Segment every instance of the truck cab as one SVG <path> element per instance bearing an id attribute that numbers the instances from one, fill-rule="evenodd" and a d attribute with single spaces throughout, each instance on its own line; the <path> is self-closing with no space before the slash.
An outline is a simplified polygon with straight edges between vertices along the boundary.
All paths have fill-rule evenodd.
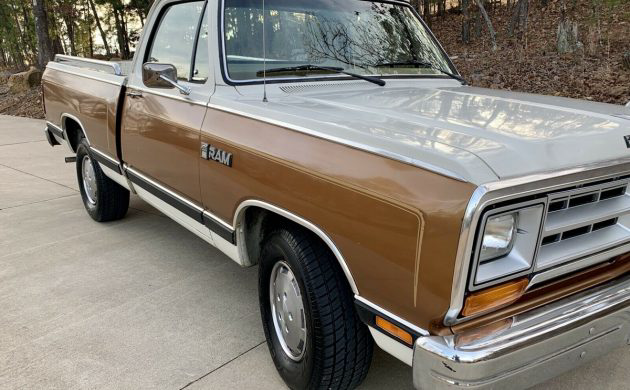
<path id="1" fill-rule="evenodd" d="M 270 353 L 278 372 L 290 388 L 355 388 L 368 373 L 374 344 L 412 367 L 416 388 L 527 388 L 628 343 L 630 335 L 630 157 L 630 107 L 479 88 L 467 85 L 433 34 L 408 2 L 386 0 L 156 0 L 131 62 L 122 63 L 61 56 L 49 63 L 42 79 L 49 144 L 68 144 L 86 212 L 98 223 L 124 218 L 132 192 L 244 267 L 258 266 L 261 319 Z"/>

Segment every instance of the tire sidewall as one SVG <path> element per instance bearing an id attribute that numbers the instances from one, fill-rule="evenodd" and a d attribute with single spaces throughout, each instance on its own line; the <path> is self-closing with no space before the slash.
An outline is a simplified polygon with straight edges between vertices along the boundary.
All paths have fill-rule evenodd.
<path id="1" fill-rule="evenodd" d="M 317 329 L 313 322 L 312 307 L 308 294 L 299 255 L 289 244 L 284 237 L 288 232 L 281 230 L 271 234 L 267 238 L 261 254 L 259 274 L 259 299 L 264 331 L 272 358 L 279 373 L 289 387 L 293 389 L 299 389 L 310 388 L 309 382 L 315 367 L 315 334 L 313 330 Z M 307 331 L 306 351 L 300 361 L 295 361 L 285 354 L 275 330 L 271 311 L 269 290 L 271 281 L 271 273 L 276 263 L 281 260 L 287 263 L 297 280 L 302 297 L 305 312 Z"/>
<path id="2" fill-rule="evenodd" d="M 84 138 L 83 138 L 77 147 L 76 158 L 76 168 L 79 188 L 82 200 L 86 210 L 92 218 L 96 219 L 98 218 L 100 202 L 100 197 L 102 190 L 98 184 L 98 176 L 100 172 L 99 166 L 89 153 L 89 149 Z M 83 180 L 82 164 L 83 158 L 87 155 L 90 159 L 90 161 L 93 166 L 95 176 L 97 177 L 97 197 L 94 205 L 89 201 L 85 190 Z"/>

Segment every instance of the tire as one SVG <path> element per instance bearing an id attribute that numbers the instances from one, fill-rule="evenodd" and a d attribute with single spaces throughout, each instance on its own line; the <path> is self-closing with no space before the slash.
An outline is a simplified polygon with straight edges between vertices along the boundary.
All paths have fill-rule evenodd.
<path id="1" fill-rule="evenodd" d="M 370 367 L 373 349 L 373 341 L 366 325 L 361 322 L 354 308 L 353 295 L 342 271 L 333 254 L 316 236 L 300 227 L 278 228 L 266 234 L 261 253 L 259 276 L 259 296 L 262 320 L 268 347 L 279 374 L 291 389 L 349 389 L 357 387 L 364 379 Z M 299 335 L 304 335 L 301 326 L 291 322 L 289 326 L 293 327 L 286 337 L 278 335 L 279 328 L 285 329 L 285 325 L 275 327 L 278 323 L 283 324 L 293 313 L 293 320 L 299 319 L 304 314 L 305 334 L 303 343 L 289 343 Z M 291 297 L 284 294 L 287 304 L 278 300 L 283 291 L 295 292 L 296 281 L 304 310 L 299 310 L 299 304 L 291 303 Z M 278 310 L 271 305 L 272 297 L 276 299 Z M 276 283 L 271 282 L 273 276 Z"/>
<path id="2" fill-rule="evenodd" d="M 99 163 L 93 159 L 89 152 L 89 147 L 84 137 L 78 142 L 76 157 L 76 168 L 79 188 L 84 205 L 91 218 L 98 222 L 104 222 L 117 220 L 122 218 L 126 215 L 129 205 L 130 195 L 129 191 L 112 180 L 105 175 L 100 167 Z M 85 174 L 93 180 L 84 179 L 84 168 L 87 168 L 89 172 Z"/>

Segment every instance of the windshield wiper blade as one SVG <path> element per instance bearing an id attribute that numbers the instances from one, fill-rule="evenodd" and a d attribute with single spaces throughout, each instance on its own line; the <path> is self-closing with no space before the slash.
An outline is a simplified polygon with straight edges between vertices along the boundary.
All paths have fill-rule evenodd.
<path id="1" fill-rule="evenodd" d="M 442 73 L 460 82 L 465 85 L 468 85 L 468 82 L 460 76 L 453 73 L 445 70 L 425 61 L 415 61 L 410 61 L 394 62 L 390 62 L 380 63 L 373 66 L 378 67 L 384 67 L 407 66 L 414 66 L 431 69 Z"/>
<path id="2" fill-rule="evenodd" d="M 346 71 L 340 67 L 332 67 L 322 66 L 310 64 L 301 65 L 290 67 L 285 67 L 273 68 L 265 70 L 261 70 L 257 71 L 256 76 L 260 77 L 264 76 L 265 72 L 267 74 L 290 72 L 305 72 L 317 70 L 321 70 L 330 72 L 335 73 L 345 74 L 355 78 L 360 79 L 382 86 L 386 85 L 386 82 L 376 77 L 367 76 L 354 73 Z"/>

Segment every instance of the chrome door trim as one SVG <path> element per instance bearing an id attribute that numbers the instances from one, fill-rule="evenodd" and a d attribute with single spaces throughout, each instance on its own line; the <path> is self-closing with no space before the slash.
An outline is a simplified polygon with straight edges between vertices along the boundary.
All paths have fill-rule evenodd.
<path id="1" fill-rule="evenodd" d="M 335 256 L 340 265 L 349 284 L 354 294 L 358 296 L 359 292 L 351 272 L 341 252 L 329 236 L 321 229 L 311 222 L 287 210 L 263 201 L 250 199 L 240 203 L 234 214 L 233 225 L 237 233 L 237 242 L 245 243 L 244 236 L 245 231 L 241 227 L 243 223 L 244 211 L 249 207 L 258 207 L 268 210 L 284 217 L 306 228 L 317 235 L 328 246 Z"/>
<path id="2" fill-rule="evenodd" d="M 115 159 L 103 152 L 91 146 L 89 148 L 92 153 L 95 160 L 113 170 L 118 174 L 122 174 L 122 169 L 119 162 Z"/>
<path id="3" fill-rule="evenodd" d="M 180 101 L 191 104 L 200 106 L 207 107 L 208 102 L 206 101 L 197 100 L 190 98 L 186 98 L 182 96 L 173 95 L 166 93 L 160 92 L 146 87 L 140 86 L 133 86 L 129 85 L 128 88 L 132 90 L 151 94 L 153 95 Z"/>
<path id="4" fill-rule="evenodd" d="M 195 203 L 160 184 L 135 169 L 131 167 L 127 166 L 125 172 L 132 177 L 128 177 L 133 183 L 138 185 L 148 191 L 153 193 L 156 196 L 164 194 L 162 201 L 169 203 L 167 200 L 175 200 L 177 204 L 171 204 L 171 206 L 175 207 L 179 206 L 180 211 L 185 212 L 188 216 L 197 220 L 198 222 L 203 223 L 202 216 L 204 209 Z M 155 190 L 162 193 L 163 194 L 158 194 Z"/>
<path id="5" fill-rule="evenodd" d="M 145 175 L 139 171 L 125 164 L 124 168 L 125 176 L 134 184 L 139 186 L 190 217 L 203 224 L 211 231 L 229 242 L 233 245 L 237 243 L 233 228 L 227 223 L 198 204 L 166 187 Z"/>
<path id="6" fill-rule="evenodd" d="M 234 230 L 233 226 L 232 226 L 228 223 L 224 221 L 220 218 L 214 214 L 207 210 L 205 210 L 204 213 L 206 216 L 212 219 L 221 225 L 228 229 L 233 230 Z"/>
<path id="7" fill-rule="evenodd" d="M 468 204 L 463 218 L 454 270 L 450 305 L 443 322 L 448 327 L 476 317 L 473 316 L 463 319 L 458 318 L 463 306 L 471 262 L 471 253 L 478 221 L 481 214 L 486 207 L 492 203 L 512 200 L 526 196 L 543 193 L 607 178 L 630 173 L 630 158 L 626 158 L 600 162 L 567 169 L 519 177 L 488 183 L 480 186 L 474 191 Z"/>

